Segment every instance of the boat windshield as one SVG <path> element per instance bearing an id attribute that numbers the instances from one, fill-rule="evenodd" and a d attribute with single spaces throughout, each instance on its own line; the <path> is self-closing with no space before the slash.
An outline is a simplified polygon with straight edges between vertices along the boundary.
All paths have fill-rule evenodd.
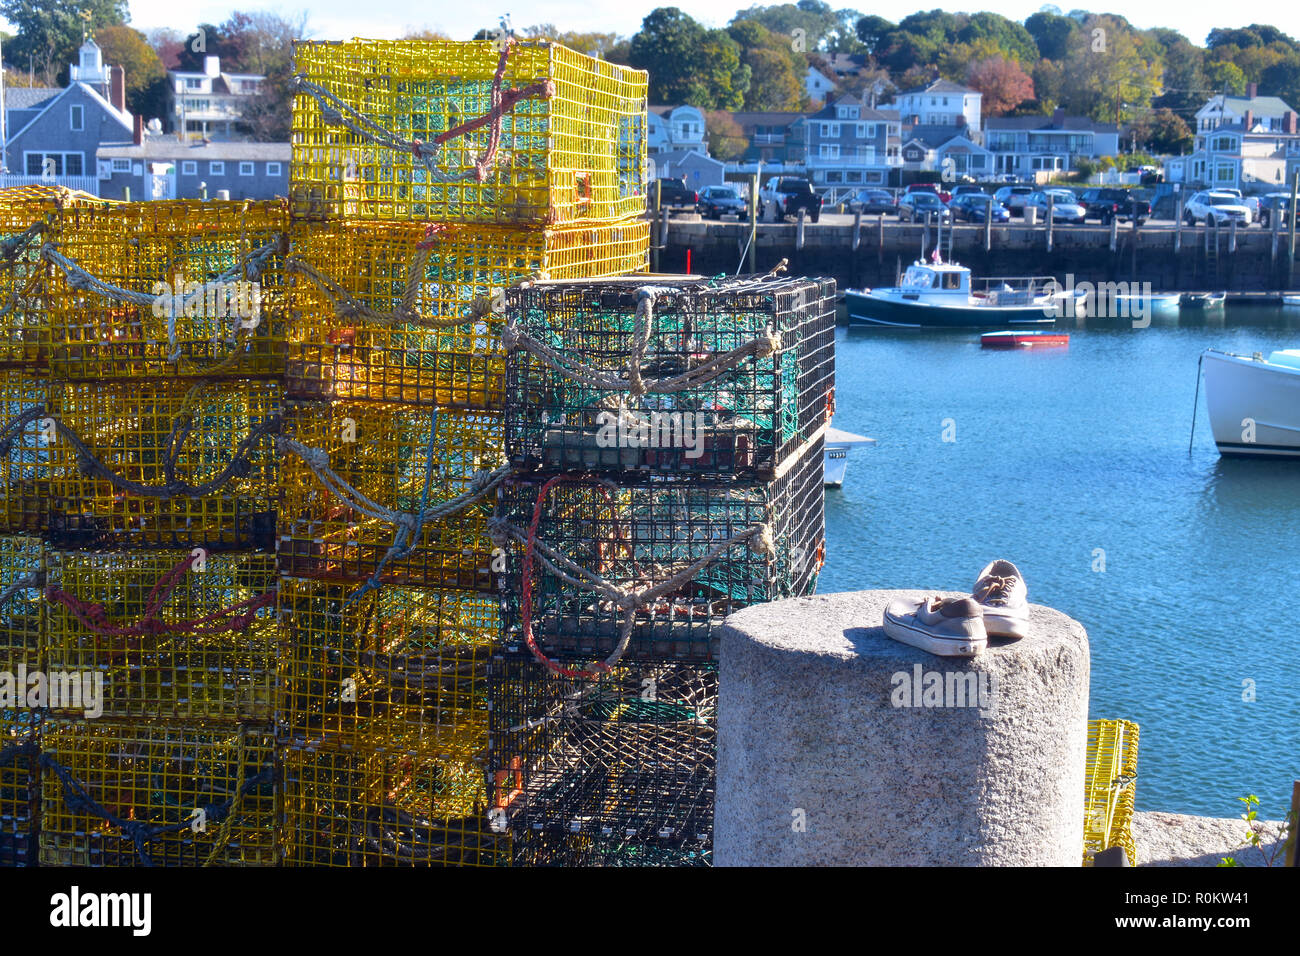
<path id="1" fill-rule="evenodd" d="M 937 276 L 928 270 L 909 268 L 903 277 L 902 288 L 925 289 L 934 287 Z"/>

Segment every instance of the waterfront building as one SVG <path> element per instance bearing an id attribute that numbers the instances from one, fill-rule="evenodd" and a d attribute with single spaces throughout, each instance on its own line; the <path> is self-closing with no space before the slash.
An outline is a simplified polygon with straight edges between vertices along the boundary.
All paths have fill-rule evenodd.
<path id="1" fill-rule="evenodd" d="M 692 151 L 707 154 L 706 122 L 703 111 L 691 105 L 650 105 L 647 110 L 647 147 L 650 154 L 672 151 Z"/>
<path id="2" fill-rule="evenodd" d="M 1044 180 L 1074 168 L 1080 158 L 1094 159 L 1119 153 L 1118 129 L 1115 125 L 1097 122 L 1087 117 L 1065 115 L 1064 110 L 1057 108 L 1051 116 L 1044 115 L 989 118 L 985 125 L 984 145 L 992 157 L 992 172 L 994 176 L 1014 175 L 1023 180 Z"/>

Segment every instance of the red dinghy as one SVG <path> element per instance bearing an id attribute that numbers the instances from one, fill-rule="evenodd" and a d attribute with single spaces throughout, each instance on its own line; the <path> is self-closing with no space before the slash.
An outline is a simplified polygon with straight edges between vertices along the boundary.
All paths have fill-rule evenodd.
<path id="1" fill-rule="evenodd" d="M 1046 331 L 1021 331 L 1011 330 L 981 334 L 981 344 L 983 348 L 1001 348 L 1006 349 L 1040 347 L 1069 347 L 1069 333 Z"/>

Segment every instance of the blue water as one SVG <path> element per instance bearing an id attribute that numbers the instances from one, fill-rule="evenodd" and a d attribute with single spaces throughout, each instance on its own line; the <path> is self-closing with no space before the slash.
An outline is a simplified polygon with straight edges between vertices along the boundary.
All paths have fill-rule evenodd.
<path id="1" fill-rule="evenodd" d="M 975 333 L 927 333 L 841 328 L 837 344 L 837 427 L 876 438 L 879 446 L 852 450 L 845 487 L 827 492 L 828 556 L 818 589 L 824 592 L 887 587 L 969 589 L 978 571 L 994 557 L 1016 561 L 1028 583 L 1030 600 L 1060 609 L 1085 624 L 1092 645 L 1091 717 L 1125 717 L 1141 724 L 1137 808 L 1235 817 L 1242 809 L 1236 798 L 1255 792 L 1264 818 L 1279 819 L 1289 806 L 1292 783 L 1300 774 L 1300 463 L 1222 460 L 1212 444 L 1202 393 L 1192 454 L 1187 454 L 1199 354 L 1206 346 L 1247 353 L 1300 346 L 1300 330 L 1278 310 L 1228 310 L 1226 325 L 1073 332 L 1069 350 L 982 351 Z M 946 418 L 955 441 L 943 442 Z"/>

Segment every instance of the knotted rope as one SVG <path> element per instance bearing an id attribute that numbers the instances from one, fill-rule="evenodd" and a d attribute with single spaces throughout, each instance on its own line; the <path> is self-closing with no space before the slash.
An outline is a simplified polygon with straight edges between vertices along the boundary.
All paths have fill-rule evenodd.
<path id="1" fill-rule="evenodd" d="M 672 393 L 701 386 L 738 366 L 750 357 L 760 359 L 778 352 L 782 347 L 781 336 L 769 327 L 763 334 L 740 346 L 712 357 L 680 374 L 659 378 L 647 378 L 641 373 L 654 329 L 654 298 L 665 290 L 654 287 L 642 287 L 637 293 L 636 318 L 625 375 L 621 375 L 583 362 L 546 343 L 520 328 L 517 317 L 510 317 L 501 337 L 505 351 L 525 350 L 559 374 L 597 390 L 624 392 L 637 397 L 650 393 Z"/>
<path id="2" fill-rule="evenodd" d="M 296 74 L 293 79 L 295 86 L 315 99 L 320 107 L 322 119 L 327 125 L 343 127 L 362 139 L 398 152 L 410 152 L 426 169 L 432 181 L 451 182 L 472 177 L 478 183 L 486 182 L 497 159 L 504 115 L 514 109 L 518 102 L 530 98 L 552 99 L 556 92 L 555 82 L 547 78 L 521 88 L 501 89 L 510 48 L 515 42 L 514 37 L 506 37 L 494 76 L 491 93 L 491 108 L 483 115 L 450 128 L 426 142 L 416 138 L 406 139 L 376 122 L 324 87 L 308 79 L 305 74 Z M 457 173 L 444 172 L 438 168 L 437 155 L 442 146 L 454 138 L 466 135 L 485 126 L 490 126 L 487 147 L 473 163 L 473 168 Z"/>
<path id="3" fill-rule="evenodd" d="M 0 607 L 6 603 L 21 591 L 39 589 L 44 586 L 44 573 L 36 573 L 17 578 L 0 592 Z"/>
<path id="4" fill-rule="evenodd" d="M 734 546 L 745 543 L 756 553 L 777 557 L 771 525 L 759 524 L 716 543 L 702 558 L 689 562 L 679 562 L 669 567 L 669 577 L 645 587 L 616 584 L 598 573 L 583 567 L 537 537 L 543 505 L 552 488 L 561 483 L 590 481 L 583 476 L 566 476 L 551 477 L 541 488 L 534 506 L 530 524 L 526 532 L 502 518 L 494 518 L 488 524 L 495 543 L 514 541 L 524 546 L 521 594 L 521 625 L 525 644 L 536 659 L 554 673 L 562 677 L 591 679 L 610 672 L 624 656 L 629 645 L 637 611 L 646 605 L 684 586 Z M 619 641 L 609 656 L 582 669 L 565 668 L 548 658 L 537 644 L 532 628 L 534 559 L 553 575 L 571 586 L 596 592 L 622 612 Z"/>

